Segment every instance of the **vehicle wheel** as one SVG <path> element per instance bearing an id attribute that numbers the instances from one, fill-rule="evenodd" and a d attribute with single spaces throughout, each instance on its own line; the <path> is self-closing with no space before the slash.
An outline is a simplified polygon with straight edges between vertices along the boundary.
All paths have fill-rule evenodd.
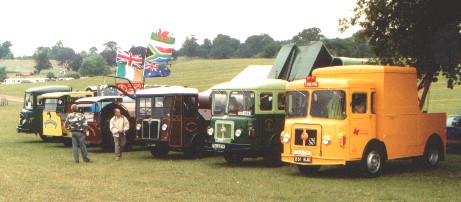
<path id="1" fill-rule="evenodd" d="M 44 135 L 40 133 L 38 134 L 41 139 L 45 142 L 51 142 L 52 141 L 52 137 L 49 137 Z"/>
<path id="2" fill-rule="evenodd" d="M 63 145 L 66 147 L 72 147 L 72 138 L 63 138 L 62 142 L 63 140 Z"/>
<path id="3" fill-rule="evenodd" d="M 242 162 L 244 157 L 243 156 L 243 155 L 233 152 L 226 152 L 225 154 L 224 152 L 224 157 L 226 161 L 230 164 L 238 164 Z"/>
<path id="4" fill-rule="evenodd" d="M 154 147 L 150 147 L 150 151 L 154 158 L 155 157 L 165 157 L 168 153 L 169 151 L 168 147 L 160 146 L 156 146 Z"/>
<path id="5" fill-rule="evenodd" d="M 306 175 L 312 175 L 316 173 L 320 168 L 322 166 L 314 165 L 309 166 L 307 165 L 297 165 L 298 170 L 303 174 Z"/>
<path id="6" fill-rule="evenodd" d="M 426 168 L 436 168 L 441 159 L 442 155 L 441 147 L 442 149 L 443 147 L 442 143 L 437 139 L 435 138 L 430 138 L 426 144 L 423 156 L 421 160 L 422 165 Z"/>
<path id="7" fill-rule="evenodd" d="M 282 166 L 281 155 L 283 149 L 283 145 L 279 142 L 272 142 L 270 147 L 267 148 L 265 152 L 263 157 L 265 162 L 267 165 L 268 166 L 273 167 Z"/>
<path id="8" fill-rule="evenodd" d="M 384 151 L 381 146 L 375 145 L 371 145 L 371 146 L 367 148 L 363 155 L 361 162 L 361 169 L 363 173 L 364 176 L 371 177 L 376 177 L 380 176 L 385 166 L 385 160 L 386 162 Z"/>

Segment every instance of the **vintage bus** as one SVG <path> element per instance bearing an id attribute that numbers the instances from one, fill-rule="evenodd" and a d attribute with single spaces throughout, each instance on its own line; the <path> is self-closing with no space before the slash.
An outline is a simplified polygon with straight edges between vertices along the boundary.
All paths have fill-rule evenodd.
<path id="1" fill-rule="evenodd" d="M 316 172 L 321 166 L 334 165 L 358 165 L 364 175 L 372 177 L 379 176 L 385 167 L 386 160 L 409 158 L 428 167 L 435 167 L 445 156 L 446 128 L 445 129 L 446 113 L 423 113 L 419 108 L 416 71 L 413 67 L 371 66 L 366 66 L 350 66 L 322 68 L 314 70 L 312 75 L 303 80 L 294 81 L 287 84 L 286 119 L 284 129 L 280 134 L 283 146 L 282 161 L 295 164 L 301 172 L 309 174 Z"/>
<path id="2" fill-rule="evenodd" d="M 265 79 L 245 82 L 230 82 L 216 85 L 212 89 L 212 116 L 209 129 L 206 131 L 211 138 L 208 148 L 215 151 L 223 153 L 225 160 L 229 163 L 239 163 L 245 158 L 252 158 L 263 157 L 267 164 L 271 166 L 280 165 L 281 161 L 280 156 L 282 149 L 282 145 L 279 140 L 279 135 L 283 128 L 284 121 L 285 99 L 285 87 L 288 81 L 277 79 Z"/>
<path id="3" fill-rule="evenodd" d="M 182 151 L 192 157 L 199 157 L 205 153 L 205 142 L 208 137 L 206 134 L 207 125 L 207 121 L 199 112 L 200 103 L 197 89 L 177 86 L 160 86 L 142 90 L 136 91 L 136 139 L 147 144 L 152 155 L 156 157 L 166 156 L 170 150 Z M 205 97 L 204 103 L 208 102 L 209 97 Z"/>
<path id="4" fill-rule="evenodd" d="M 94 96 L 92 92 L 81 91 L 83 92 L 64 92 L 46 93 L 41 96 L 44 103 L 44 108 L 42 114 L 43 126 L 43 137 L 50 139 L 58 139 L 62 138 L 64 145 L 69 146 L 71 145 L 71 132 L 67 130 L 64 126 L 64 122 L 67 116 L 67 114 L 72 112 L 71 105 L 75 103 L 75 101 L 81 98 Z"/>
<path id="5" fill-rule="evenodd" d="M 16 129 L 18 133 L 32 133 L 40 136 L 44 141 L 48 141 L 47 137 L 43 136 L 42 119 L 42 113 L 44 106 L 44 104 L 42 100 L 41 95 L 45 93 L 56 92 L 70 92 L 71 88 L 67 86 L 62 85 L 58 86 L 53 86 L 43 86 L 30 88 L 25 91 L 24 98 L 24 105 L 19 115 L 19 123 Z"/>
<path id="6" fill-rule="evenodd" d="M 113 135 L 110 130 L 110 120 L 114 115 L 114 110 L 119 109 L 124 116 L 130 121 L 130 128 L 127 132 L 127 142 L 124 148 L 126 150 L 130 150 L 134 142 L 135 136 L 135 100 L 127 97 L 115 96 L 101 96 L 99 97 L 90 97 L 78 99 L 76 102 L 80 112 L 84 114 L 88 123 L 89 134 L 86 138 L 86 142 L 91 145 L 98 145 L 107 150 L 114 147 Z"/>

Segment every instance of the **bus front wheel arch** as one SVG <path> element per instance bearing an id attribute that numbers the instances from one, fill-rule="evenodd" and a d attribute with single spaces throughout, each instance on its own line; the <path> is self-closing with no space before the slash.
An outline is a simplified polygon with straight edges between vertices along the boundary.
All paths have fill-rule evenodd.
<path id="1" fill-rule="evenodd" d="M 367 145 L 364 150 L 360 164 L 360 171 L 361 169 L 363 175 L 367 177 L 376 177 L 380 176 L 385 168 L 385 166 L 387 159 L 387 154 L 385 146 L 381 141 L 375 140 L 371 140 Z"/>

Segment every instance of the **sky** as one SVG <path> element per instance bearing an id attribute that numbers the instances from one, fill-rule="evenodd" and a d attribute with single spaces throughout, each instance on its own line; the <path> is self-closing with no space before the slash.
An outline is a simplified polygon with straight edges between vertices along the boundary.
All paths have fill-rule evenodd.
<path id="1" fill-rule="evenodd" d="M 327 38 L 344 38 L 349 37 L 359 29 L 355 26 L 344 33 L 338 32 L 338 19 L 351 16 L 356 0 L 285 0 L 281 1 L 265 0 L 168 0 L 164 1 L 152 0 L 114 0 L 110 1 L 94 0 L 16 0 L 2 2 L 0 12 L 0 43 L 7 40 L 12 42 L 11 50 L 15 56 L 32 56 L 37 46 L 51 47 L 60 39 L 64 46 L 73 48 L 76 52 L 87 51 L 94 46 L 101 52 L 104 48 L 103 44 L 109 41 L 116 41 L 121 48 L 128 50 L 132 45 L 139 46 L 145 46 L 149 41 L 150 34 L 160 29 L 168 31 L 176 38 L 175 48 L 179 49 L 187 36 L 195 36 L 201 44 L 205 38 L 212 40 L 219 34 L 224 34 L 237 39 L 242 43 L 251 35 L 268 34 L 275 40 L 288 40 L 304 29 L 318 27 Z"/>

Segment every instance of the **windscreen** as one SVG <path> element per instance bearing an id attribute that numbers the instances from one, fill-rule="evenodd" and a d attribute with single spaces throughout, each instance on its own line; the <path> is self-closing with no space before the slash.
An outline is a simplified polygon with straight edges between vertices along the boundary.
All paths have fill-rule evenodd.
<path id="1" fill-rule="evenodd" d="M 288 105 L 286 114 L 287 118 L 293 118 L 306 117 L 307 115 L 308 105 L 309 95 L 308 91 L 288 91 L 287 93 L 287 97 L 286 97 Z"/>
<path id="2" fill-rule="evenodd" d="M 254 114 L 255 94 L 254 92 L 248 91 L 234 91 L 230 93 L 228 107 L 228 111 L 229 115 L 240 115 L 249 116 L 253 114 Z"/>
<path id="3" fill-rule="evenodd" d="M 310 116 L 315 117 L 333 119 L 346 119 L 346 108 L 345 106 L 346 100 L 344 91 L 336 90 L 317 90 L 312 92 L 312 98 L 310 110 Z"/>
<path id="4" fill-rule="evenodd" d="M 54 99 L 48 98 L 50 99 L 45 99 L 45 106 L 44 110 L 47 111 L 56 111 L 58 103 L 58 99 Z"/>
<path id="5" fill-rule="evenodd" d="M 212 115 L 223 115 L 226 113 L 226 109 L 227 93 L 224 91 L 213 91 L 212 94 Z"/>
<path id="6" fill-rule="evenodd" d="M 139 103 L 139 107 L 138 116 L 150 116 L 159 118 L 168 117 L 170 116 L 170 112 L 172 107 L 173 100 L 173 96 L 158 96 L 154 97 L 143 97 L 136 99 Z"/>

